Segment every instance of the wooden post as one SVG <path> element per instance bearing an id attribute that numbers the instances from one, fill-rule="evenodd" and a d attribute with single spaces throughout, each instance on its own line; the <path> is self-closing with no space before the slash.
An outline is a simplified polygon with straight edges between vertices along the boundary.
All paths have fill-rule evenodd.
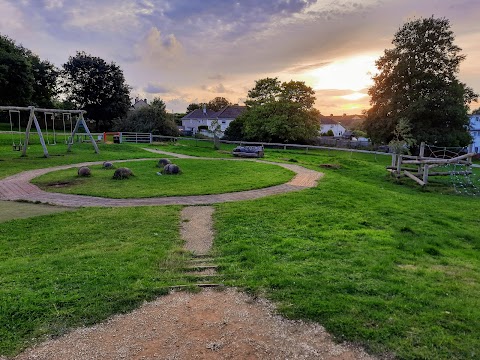
<path id="1" fill-rule="evenodd" d="M 428 164 L 425 164 L 423 168 L 423 183 L 426 185 L 428 182 L 428 176 L 429 168 Z"/>
<path id="2" fill-rule="evenodd" d="M 402 155 L 398 155 L 397 158 L 397 173 L 399 176 L 401 172 L 402 156 Z"/>
<path id="3" fill-rule="evenodd" d="M 424 157 L 425 147 L 425 142 L 421 142 L 419 153 L 419 158 L 423 158 Z"/>
<path id="4" fill-rule="evenodd" d="M 392 158 L 391 165 L 392 167 L 396 167 L 396 163 L 397 155 L 394 153 L 392 153 Z"/>

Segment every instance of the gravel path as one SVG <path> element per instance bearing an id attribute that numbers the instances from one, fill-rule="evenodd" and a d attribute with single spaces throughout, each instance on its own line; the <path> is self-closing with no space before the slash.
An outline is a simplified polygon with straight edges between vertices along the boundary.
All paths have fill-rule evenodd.
<path id="1" fill-rule="evenodd" d="M 260 299 L 254 299 L 233 289 L 221 290 L 205 290 L 197 294 L 183 292 L 173 293 L 146 304 L 129 314 L 116 316 L 104 323 L 88 328 L 78 329 L 61 338 L 48 341 L 17 356 L 15 360 L 34 360 L 145 359 L 321 359 L 337 360 L 374 359 L 360 349 L 346 344 L 335 344 L 321 325 L 288 320 L 276 315 L 272 304 Z"/>
<path id="2" fill-rule="evenodd" d="M 212 227 L 213 223 L 212 216 L 214 212 L 214 208 L 209 206 L 190 206 L 183 209 L 181 213 L 181 235 L 185 243 L 185 249 L 192 252 L 196 255 L 206 255 L 212 247 L 214 235 Z"/>
<path id="3" fill-rule="evenodd" d="M 301 190 L 310 187 L 314 187 L 323 174 L 297 165 L 276 163 L 258 160 L 253 160 L 283 167 L 297 173 L 289 183 L 260 189 L 231 193 L 211 195 L 187 196 L 132 199 L 113 199 L 89 196 L 45 192 L 29 182 L 34 178 L 49 172 L 83 166 L 100 164 L 103 162 L 89 162 L 25 171 L 0 180 L 0 200 L 25 201 L 45 203 L 69 207 L 116 207 L 139 206 L 168 205 L 201 205 L 255 199 L 278 194 Z M 149 149 L 150 152 L 171 156 L 176 154 Z M 113 162 L 144 161 L 153 159 L 132 159 Z M 220 160 L 239 160 L 237 159 L 225 159 L 203 158 L 196 157 L 195 159 Z M 194 158 L 184 155 L 177 157 L 188 158 Z"/>

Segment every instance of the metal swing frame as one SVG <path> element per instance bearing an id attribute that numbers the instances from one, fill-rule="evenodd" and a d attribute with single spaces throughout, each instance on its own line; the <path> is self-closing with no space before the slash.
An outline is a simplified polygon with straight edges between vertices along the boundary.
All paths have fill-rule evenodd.
<path id="1" fill-rule="evenodd" d="M 36 108 L 32 106 L 28 107 L 0 106 L 0 111 L 29 111 L 29 118 L 25 134 L 25 140 L 21 150 L 22 150 L 22 156 L 26 156 L 32 125 L 35 125 L 35 128 L 39 136 L 39 139 L 43 149 L 44 157 L 49 157 L 48 151 L 42 131 L 36 116 L 35 112 L 69 114 L 77 114 L 78 116 L 75 126 L 71 134 L 72 141 L 80 126 L 82 125 L 93 146 L 96 153 L 100 153 L 98 147 L 90 132 L 88 127 L 84 119 L 84 114 L 87 112 L 83 110 L 72 110 L 52 109 Z M 67 152 L 71 151 L 72 142 L 68 143 Z"/>

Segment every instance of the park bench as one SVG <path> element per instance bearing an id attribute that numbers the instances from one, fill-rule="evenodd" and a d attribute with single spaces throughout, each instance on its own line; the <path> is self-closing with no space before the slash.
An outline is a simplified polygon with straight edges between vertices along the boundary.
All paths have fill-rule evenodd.
<path id="1" fill-rule="evenodd" d="M 260 157 L 264 157 L 264 150 L 263 146 L 237 146 L 232 152 L 233 155 L 239 157 L 254 157 L 258 158 Z"/>

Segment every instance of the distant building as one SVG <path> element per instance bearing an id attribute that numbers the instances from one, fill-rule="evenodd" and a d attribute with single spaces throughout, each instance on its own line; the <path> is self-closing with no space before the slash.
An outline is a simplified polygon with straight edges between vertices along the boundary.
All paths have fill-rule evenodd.
<path id="1" fill-rule="evenodd" d="M 480 153 L 480 114 L 472 114 L 474 115 L 469 115 L 470 121 L 470 133 L 473 139 L 473 141 L 470 146 L 471 151 L 475 152 L 476 154 Z"/>
<path id="2" fill-rule="evenodd" d="M 330 118 L 338 123 L 340 123 L 344 128 L 352 130 L 352 129 L 356 129 L 361 128 L 365 119 L 365 116 L 361 115 L 348 115 L 344 114 L 339 116 L 335 116 L 331 113 L 329 117 Z"/>
<path id="3" fill-rule="evenodd" d="M 204 105 L 202 109 L 197 109 L 184 116 L 182 119 L 182 127 L 185 132 L 191 132 L 194 134 L 201 132 L 205 135 L 209 136 L 213 127 L 212 123 L 217 120 L 221 127 L 222 135 L 228 127 L 230 123 L 246 110 L 246 106 L 232 105 L 226 106 L 217 112 L 209 109 Z"/>
<path id="4" fill-rule="evenodd" d="M 332 130 L 333 134 L 333 136 L 337 137 L 341 137 L 344 133 L 346 129 L 339 122 L 332 119 L 332 117 L 328 117 L 321 115 L 319 119 L 320 123 L 320 134 L 324 134 L 328 132 L 330 130 Z"/>
<path id="5" fill-rule="evenodd" d="M 147 104 L 147 99 L 140 99 L 137 97 L 136 96 L 134 104 L 130 107 L 130 110 L 137 110 L 141 108 L 149 106 L 148 102 Z"/>

